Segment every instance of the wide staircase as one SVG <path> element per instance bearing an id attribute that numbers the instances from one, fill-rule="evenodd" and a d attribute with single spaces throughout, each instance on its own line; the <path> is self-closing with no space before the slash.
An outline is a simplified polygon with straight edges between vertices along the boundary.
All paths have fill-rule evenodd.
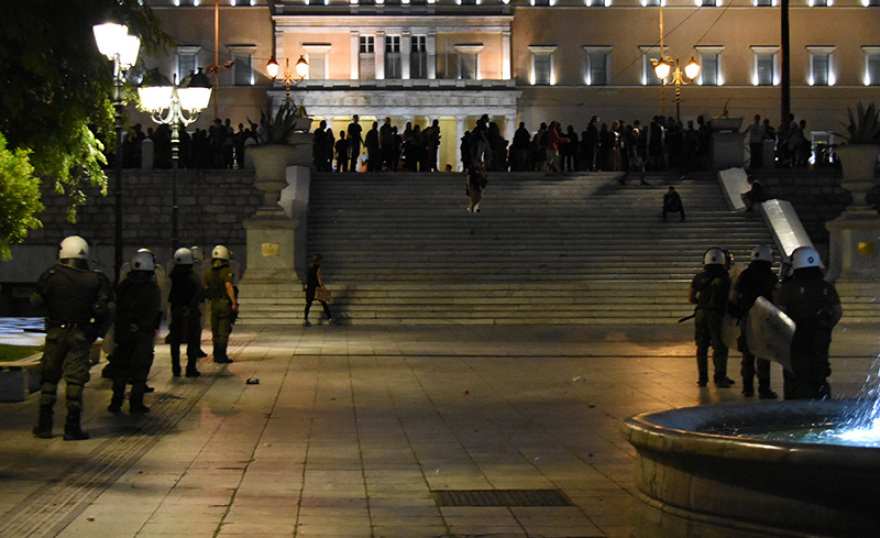
<path id="1" fill-rule="evenodd" d="M 715 245 L 728 249 L 742 262 L 756 243 L 773 243 L 760 217 L 729 211 L 714 176 L 708 173 L 691 179 L 672 181 L 684 201 L 687 219 L 683 224 L 674 213 L 665 224 L 660 217 L 661 200 L 671 181 L 667 176 L 648 177 L 651 186 L 640 186 L 636 180 L 621 186 L 613 173 L 549 176 L 525 173 L 491 174 L 480 214 L 468 213 L 464 177 L 459 174 L 384 174 L 323 174 L 313 177 L 308 224 L 308 251 L 323 254 L 323 278 L 334 294 L 333 313 L 353 324 L 639 324 L 671 323 L 693 312 L 687 301 L 690 278 L 701 269 L 704 250 Z M 282 324 L 302 321 L 302 295 L 294 298 L 275 298 L 275 312 L 261 320 Z M 317 302 L 310 317 L 314 323 L 321 317 Z"/>

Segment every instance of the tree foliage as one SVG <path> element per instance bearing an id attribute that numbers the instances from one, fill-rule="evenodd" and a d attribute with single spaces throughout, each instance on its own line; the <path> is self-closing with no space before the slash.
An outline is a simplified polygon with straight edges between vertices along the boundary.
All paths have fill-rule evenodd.
<path id="1" fill-rule="evenodd" d="M 167 40 L 150 10 L 135 0 L 30 0 L 4 3 L 0 26 L 0 129 L 11 149 L 29 152 L 35 176 L 54 182 L 56 193 L 69 197 L 68 219 L 75 218 L 76 207 L 85 203 L 84 185 L 98 185 L 106 195 L 107 179 L 101 168 L 106 162 L 102 140 L 114 142 L 112 94 L 113 83 L 111 62 L 99 53 L 93 37 L 92 26 L 110 20 L 127 24 L 131 32 L 140 36 L 145 50 L 156 51 Z"/>
<path id="2" fill-rule="evenodd" d="M 41 196 L 39 179 L 34 176 L 34 169 L 29 160 L 28 151 L 20 148 L 13 151 L 8 149 L 5 137 L 0 132 L 0 260 L 8 260 L 11 256 L 10 246 L 22 242 L 30 230 L 38 228 L 42 225 L 35 215 L 42 211 L 44 207 L 40 200 Z"/>

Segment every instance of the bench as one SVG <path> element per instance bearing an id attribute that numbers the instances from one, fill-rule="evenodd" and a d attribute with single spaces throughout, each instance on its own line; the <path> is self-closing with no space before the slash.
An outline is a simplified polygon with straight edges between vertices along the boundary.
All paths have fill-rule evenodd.
<path id="1" fill-rule="evenodd" d="M 736 167 L 718 171 L 718 179 L 730 208 L 735 211 L 742 212 L 746 211 L 746 207 L 741 197 L 741 194 L 750 190 L 750 186 L 747 180 L 747 175 L 744 169 Z"/>
<path id="2" fill-rule="evenodd" d="M 0 365 L 0 402 L 18 402 L 23 401 L 32 393 L 40 390 L 40 373 L 39 369 L 41 354 L 37 353 L 29 357 L 15 361 L 6 362 Z"/>

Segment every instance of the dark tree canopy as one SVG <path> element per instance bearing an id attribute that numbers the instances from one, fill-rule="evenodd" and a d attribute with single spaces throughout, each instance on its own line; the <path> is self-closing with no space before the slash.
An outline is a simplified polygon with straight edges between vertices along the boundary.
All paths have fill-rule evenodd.
<path id="1" fill-rule="evenodd" d="M 29 0 L 4 3 L 0 27 L 0 132 L 5 136 L 10 150 L 22 149 L 29 152 L 35 175 L 55 182 L 56 192 L 70 196 L 71 217 L 75 216 L 75 207 L 86 202 L 80 186 L 89 183 L 106 188 L 106 177 L 100 168 L 105 162 L 101 140 L 113 141 L 112 64 L 98 52 L 92 32 L 93 24 L 111 21 L 127 24 L 131 33 L 141 36 L 143 50 L 155 51 L 166 41 L 152 12 L 136 0 Z"/>

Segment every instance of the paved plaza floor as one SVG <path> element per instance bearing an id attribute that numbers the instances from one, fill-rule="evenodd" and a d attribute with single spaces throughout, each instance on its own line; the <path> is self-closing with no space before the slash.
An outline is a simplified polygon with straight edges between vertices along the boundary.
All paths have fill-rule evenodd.
<path id="1" fill-rule="evenodd" d="M 229 351 L 235 363 L 223 367 L 203 358 L 200 379 L 171 378 L 168 346 L 158 344 L 150 383 L 157 390 L 146 399 L 153 411 L 147 416 L 107 413 L 111 387 L 96 365 L 86 392 L 85 426 L 93 438 L 73 443 L 61 440 L 64 412 L 58 403 L 54 440 L 37 439 L 30 433 L 37 417 L 37 396 L 0 406 L 0 536 L 125 537 L 282 536 L 352 538 L 381 537 L 637 537 L 632 518 L 637 502 L 633 477 L 634 450 L 620 433 L 622 420 L 637 413 L 742 400 L 738 383 L 731 389 L 697 388 L 691 324 L 644 327 L 391 327 L 325 326 L 259 329 L 252 326 L 236 327 Z M 839 327 L 835 334 L 832 382 L 836 396 L 856 396 L 880 349 L 875 327 Z M 739 353 L 731 353 L 729 375 L 739 382 Z M 781 393 L 781 370 L 773 365 L 774 388 Z"/>

